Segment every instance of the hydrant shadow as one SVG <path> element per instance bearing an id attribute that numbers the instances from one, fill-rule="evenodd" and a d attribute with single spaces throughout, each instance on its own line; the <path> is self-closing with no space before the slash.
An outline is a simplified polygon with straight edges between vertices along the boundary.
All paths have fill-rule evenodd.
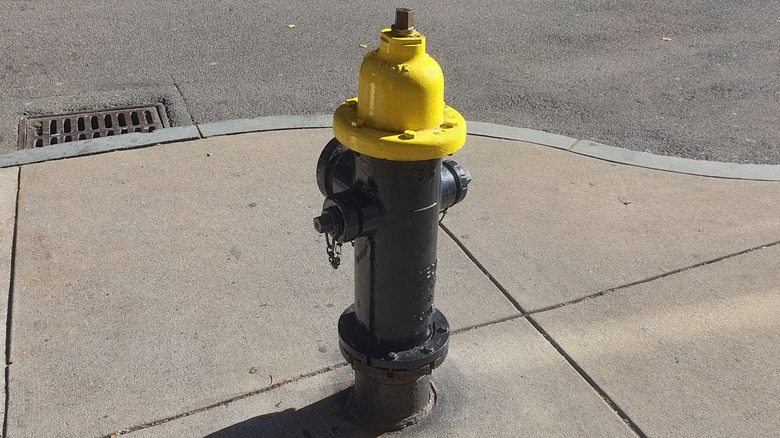
<path id="1" fill-rule="evenodd" d="M 347 399 L 352 388 L 348 388 L 300 409 L 291 408 L 283 411 L 263 415 L 252 418 L 207 435 L 205 438 L 247 438 L 270 437 L 297 437 L 310 438 L 333 437 L 362 438 L 374 438 L 382 436 L 386 432 L 367 429 L 357 424 L 346 407 Z"/>

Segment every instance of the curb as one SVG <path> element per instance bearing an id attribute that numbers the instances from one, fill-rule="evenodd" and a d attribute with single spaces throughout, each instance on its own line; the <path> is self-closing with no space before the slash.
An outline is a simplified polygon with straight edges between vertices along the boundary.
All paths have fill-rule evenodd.
<path id="1" fill-rule="evenodd" d="M 151 133 L 131 133 L 115 136 L 75 141 L 51 147 L 18 150 L 10 153 L 0 155 L 0 168 L 37 163 L 54 160 L 84 156 L 120 150 L 126 150 L 167 143 L 197 139 L 202 138 L 196 125 L 158 129 Z"/>
<path id="2" fill-rule="evenodd" d="M 780 181 L 780 165 L 745 164 L 698 160 L 669 156 L 657 155 L 610 146 L 586 140 L 572 138 L 540 131 L 481 122 L 467 122 L 469 134 L 511 140 L 522 141 L 569 151 L 581 155 L 621 164 L 677 173 L 718 178 L 767 181 Z"/>
<path id="3" fill-rule="evenodd" d="M 200 124 L 198 126 L 203 137 L 205 138 L 223 135 L 230 135 L 254 132 L 260 132 L 276 130 L 301 129 L 324 128 L 332 128 L 333 115 L 299 115 L 297 116 L 277 116 L 263 117 L 251 119 L 240 119 L 208 123 Z"/>
<path id="4" fill-rule="evenodd" d="M 135 133 L 103 138 L 77 141 L 51 148 L 27 149 L 0 155 L 0 168 L 10 167 L 47 161 L 150 146 L 216 136 L 280 130 L 326 128 L 332 127 L 332 115 L 296 115 L 292 116 L 276 116 L 231 120 L 168 128 L 145 134 Z M 743 164 L 697 160 L 639 152 L 541 131 L 482 122 L 468 121 L 468 134 L 472 135 L 526 142 L 572 152 L 581 155 L 625 165 L 692 175 L 730 179 L 768 181 L 780 181 L 780 165 Z"/>

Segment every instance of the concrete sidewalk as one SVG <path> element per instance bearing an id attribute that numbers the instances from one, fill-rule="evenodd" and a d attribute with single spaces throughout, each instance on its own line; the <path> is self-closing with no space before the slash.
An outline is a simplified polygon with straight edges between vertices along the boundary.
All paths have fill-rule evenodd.
<path id="1" fill-rule="evenodd" d="M 322 202 L 313 174 L 319 151 L 332 136 L 330 129 L 305 129 L 223 136 L 0 169 L 0 273 L 10 280 L 7 346 L 5 437 L 112 437 L 376 437 L 382 434 L 357 428 L 341 408 L 353 375 L 338 351 L 336 324 L 339 313 L 352 302 L 351 246 L 345 246 L 345 265 L 335 272 L 328 265 L 324 239 L 310 225 Z M 524 142 L 473 136 L 454 158 L 472 173 L 474 181 L 464 202 L 447 213 L 440 235 L 437 304 L 453 325 L 449 357 L 434 374 L 439 399 L 433 416 L 397 436 L 423 437 L 526 436 L 681 436 L 775 436 L 780 427 L 780 277 L 780 182 L 731 180 L 677 174 L 616 164 Z"/>

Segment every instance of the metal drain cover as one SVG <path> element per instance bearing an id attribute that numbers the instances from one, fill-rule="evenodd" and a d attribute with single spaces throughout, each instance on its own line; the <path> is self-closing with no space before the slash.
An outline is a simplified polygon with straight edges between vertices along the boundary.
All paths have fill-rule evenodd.
<path id="1" fill-rule="evenodd" d="M 159 103 L 152 106 L 108 109 L 97 111 L 86 111 L 65 113 L 43 116 L 25 116 L 20 119 L 18 149 L 29 149 L 65 143 L 73 141 L 104 137 L 135 132 L 152 132 L 157 129 L 166 128 L 170 126 L 164 106 Z"/>

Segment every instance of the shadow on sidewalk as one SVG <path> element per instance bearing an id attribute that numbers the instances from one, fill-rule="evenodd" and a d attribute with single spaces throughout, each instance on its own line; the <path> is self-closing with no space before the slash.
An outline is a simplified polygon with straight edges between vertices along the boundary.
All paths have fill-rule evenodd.
<path id="1" fill-rule="evenodd" d="M 297 437 L 310 438 L 333 437 L 364 438 L 375 438 L 381 436 L 384 432 L 366 430 L 355 423 L 346 408 L 346 401 L 352 388 L 349 388 L 297 410 L 292 408 L 279 412 L 258 416 L 226 428 L 208 435 L 204 438 L 245 438 L 268 437 Z"/>

